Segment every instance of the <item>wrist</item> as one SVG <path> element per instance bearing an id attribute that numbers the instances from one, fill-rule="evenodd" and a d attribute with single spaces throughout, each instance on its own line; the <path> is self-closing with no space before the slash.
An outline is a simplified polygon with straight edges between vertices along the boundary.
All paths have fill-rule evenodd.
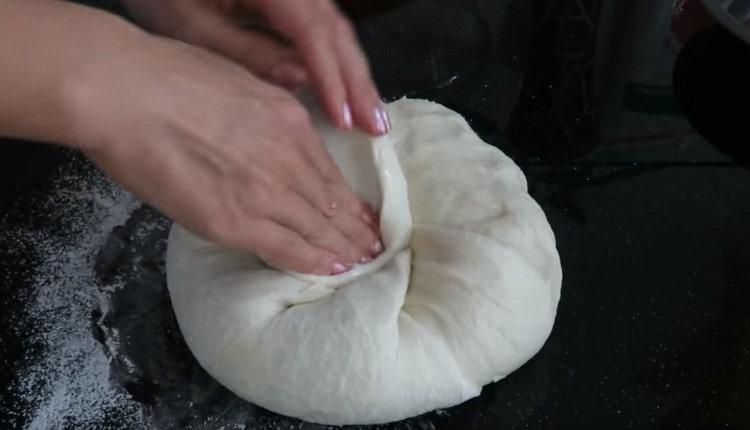
<path id="1" fill-rule="evenodd" d="M 116 16 L 94 9 L 66 2 L 50 1 L 7 1 L 0 2 L 0 96 L 0 135 L 67 145 L 77 147 L 85 142 L 83 131 L 87 128 L 86 113 L 94 108 L 81 103 L 82 90 L 91 64 L 117 52 L 119 46 L 137 37 L 138 29 Z"/>
<path id="2" fill-rule="evenodd" d="M 84 151 L 96 150 L 114 140 L 112 134 L 118 132 L 111 126 L 118 114 L 115 105 L 122 100 L 135 95 L 121 90 L 121 77 L 128 78 L 128 58 L 132 52 L 138 52 L 139 47 L 148 35 L 134 26 L 114 16 L 112 22 L 102 25 L 101 32 L 97 32 L 97 40 L 88 46 L 89 52 L 77 61 L 69 65 L 65 72 L 58 75 L 57 86 L 63 120 L 65 125 L 57 141 L 71 147 Z"/>

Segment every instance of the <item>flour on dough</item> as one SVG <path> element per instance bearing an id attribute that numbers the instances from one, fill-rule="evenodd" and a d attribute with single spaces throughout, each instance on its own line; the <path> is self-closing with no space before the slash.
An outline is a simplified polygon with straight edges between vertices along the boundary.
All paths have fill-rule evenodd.
<path id="1" fill-rule="evenodd" d="M 459 114 L 428 101 L 402 99 L 387 106 L 394 126 L 388 137 L 371 138 L 355 132 L 345 133 L 333 129 L 318 115 L 316 124 L 331 154 L 359 195 L 380 209 L 386 252 L 371 263 L 337 277 L 319 277 L 268 269 L 255 255 L 222 249 L 200 239 L 178 226 L 173 227 L 168 246 L 167 277 L 173 306 L 186 342 L 199 362 L 212 376 L 242 398 L 279 413 L 323 424 L 365 424 L 395 421 L 435 409 L 452 406 L 478 395 L 485 384 L 504 378 L 536 354 L 551 332 L 560 293 L 561 269 L 554 236 L 542 210 L 528 194 L 526 181 L 520 169 L 501 151 L 481 141 Z"/>

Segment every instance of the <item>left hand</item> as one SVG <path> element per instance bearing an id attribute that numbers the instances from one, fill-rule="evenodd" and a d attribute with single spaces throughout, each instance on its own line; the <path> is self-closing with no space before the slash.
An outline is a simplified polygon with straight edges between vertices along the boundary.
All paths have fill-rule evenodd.
<path id="1" fill-rule="evenodd" d="M 380 135 L 390 130 L 390 121 L 371 77 L 368 63 L 360 47 L 351 24 L 331 0 L 165 0 L 157 2 L 149 0 L 122 0 L 135 19 L 152 31 L 210 49 L 233 59 L 261 78 L 291 89 L 308 84 L 312 85 L 332 122 L 344 130 L 356 126 L 371 134 Z M 241 25 L 243 19 L 246 24 L 252 18 L 265 27 L 252 29 Z"/>

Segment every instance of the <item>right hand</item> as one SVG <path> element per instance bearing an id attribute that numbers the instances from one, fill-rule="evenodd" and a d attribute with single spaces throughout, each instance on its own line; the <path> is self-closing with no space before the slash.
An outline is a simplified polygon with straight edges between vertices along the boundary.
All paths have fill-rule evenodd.
<path id="1" fill-rule="evenodd" d="M 368 62 L 360 46 L 353 26 L 332 0 L 159 0 L 121 0 L 135 20 L 152 31 L 210 49 L 237 61 L 256 75 L 277 84 L 293 88 L 310 84 L 332 122 L 342 129 L 349 129 L 356 125 L 364 131 L 376 135 L 386 134 L 390 128 L 390 121 L 371 76 Z M 237 22 L 248 20 L 255 23 L 254 30 Z"/>
<path id="2" fill-rule="evenodd" d="M 238 65 L 202 49 L 179 42 L 150 36 L 138 32 L 136 36 L 118 42 L 118 49 L 94 55 L 71 87 L 80 146 L 95 163 L 116 181 L 194 233 L 218 244 L 236 249 L 251 250 L 276 267 L 322 275 L 339 274 L 358 262 L 367 262 L 382 251 L 375 213 L 354 195 L 325 149 L 304 108 L 288 92 L 263 82 Z"/>

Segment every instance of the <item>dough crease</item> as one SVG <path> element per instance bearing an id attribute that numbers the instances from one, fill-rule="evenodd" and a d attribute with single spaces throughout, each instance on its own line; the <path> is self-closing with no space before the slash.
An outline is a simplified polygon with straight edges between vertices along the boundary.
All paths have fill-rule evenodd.
<path id="1" fill-rule="evenodd" d="M 197 237 L 176 224 L 171 231 L 167 255 L 167 280 L 173 307 L 188 347 L 207 372 L 242 398 L 279 413 L 322 424 L 368 424 L 389 422 L 460 403 L 481 393 L 482 386 L 506 377 L 538 352 L 551 332 L 559 299 L 562 274 L 554 236 L 542 210 L 528 194 L 526 180 L 520 169 L 501 151 L 481 141 L 459 114 L 429 101 L 402 99 L 387 106 L 394 125 L 388 137 L 372 138 L 356 132 L 343 133 L 329 126 L 318 111 L 314 119 L 326 146 L 357 194 L 380 210 L 381 225 L 386 251 L 373 262 L 338 276 L 325 277 L 275 270 L 251 254 L 222 249 Z"/>

